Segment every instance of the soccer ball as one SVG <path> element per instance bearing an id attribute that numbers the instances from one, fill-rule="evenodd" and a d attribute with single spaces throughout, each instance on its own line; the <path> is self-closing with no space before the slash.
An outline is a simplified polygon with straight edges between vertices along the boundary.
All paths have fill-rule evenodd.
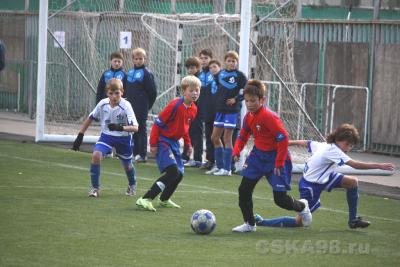
<path id="1" fill-rule="evenodd" d="M 194 232 L 198 234 L 209 234 L 215 229 L 216 225 L 216 219 L 214 215 L 211 211 L 203 209 L 202 209 L 193 213 L 192 217 L 191 218 L 191 227 Z"/>

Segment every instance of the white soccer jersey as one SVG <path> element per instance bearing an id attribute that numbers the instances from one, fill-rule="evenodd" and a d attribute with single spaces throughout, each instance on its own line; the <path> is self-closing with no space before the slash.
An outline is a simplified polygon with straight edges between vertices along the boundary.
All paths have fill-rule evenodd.
<path id="1" fill-rule="evenodd" d="M 107 125 L 111 123 L 119 124 L 124 125 L 131 125 L 138 126 L 138 123 L 130 102 L 125 99 L 121 98 L 120 103 L 116 106 L 112 108 L 109 102 L 109 98 L 105 98 L 100 101 L 89 115 L 93 120 L 100 121 L 102 133 L 113 136 L 126 136 L 131 133 L 124 131 L 110 131 Z"/>
<path id="2" fill-rule="evenodd" d="M 323 184 L 327 182 L 331 173 L 335 170 L 337 166 L 341 166 L 352 159 L 347 155 L 338 147 L 334 144 L 323 143 L 311 141 L 308 141 L 308 151 L 313 154 L 307 162 L 306 162 L 303 174 L 304 179 L 310 182 L 321 184 Z"/>

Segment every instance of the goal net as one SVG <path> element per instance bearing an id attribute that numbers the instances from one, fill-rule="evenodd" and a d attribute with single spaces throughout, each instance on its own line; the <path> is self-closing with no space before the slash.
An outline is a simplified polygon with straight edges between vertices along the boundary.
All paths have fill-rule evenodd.
<path id="1" fill-rule="evenodd" d="M 55 9 L 49 6 L 47 59 L 46 92 L 45 133 L 49 135 L 61 135 L 65 141 L 73 140 L 81 123 L 95 106 L 95 92 L 98 81 L 103 71 L 109 68 L 109 56 L 113 51 L 120 50 L 124 55 L 124 69 L 128 70 L 133 67 L 131 52 L 132 48 L 143 47 L 148 53 L 147 66 L 154 74 L 159 95 L 151 112 L 153 118 L 173 98 L 177 96 L 177 86 L 185 73 L 184 62 L 186 58 L 197 55 L 203 48 L 211 48 L 216 59 L 223 61 L 224 54 L 229 50 L 239 51 L 240 27 L 240 15 L 230 14 L 221 15 L 212 12 L 221 9 L 214 4 L 224 1 L 124 1 L 104 0 L 100 1 L 78 0 L 65 7 Z M 264 81 L 268 86 L 267 101 L 269 107 L 280 115 L 292 139 L 303 139 L 324 140 L 308 115 L 295 78 L 293 57 L 296 7 L 296 1 L 267 0 L 263 1 L 252 1 L 253 19 L 251 28 L 249 76 Z M 304 149 L 291 148 L 291 152 L 299 162 L 303 162 L 307 154 Z M 225 11 L 235 13 L 234 1 L 226 1 Z M 177 6 L 165 6 L 167 2 Z"/>

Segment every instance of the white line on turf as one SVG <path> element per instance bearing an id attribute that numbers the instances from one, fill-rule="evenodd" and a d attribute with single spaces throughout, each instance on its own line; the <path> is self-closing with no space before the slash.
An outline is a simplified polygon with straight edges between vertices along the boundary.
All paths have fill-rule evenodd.
<path id="1" fill-rule="evenodd" d="M 1 154 L 0 153 L 0 157 L 11 158 L 33 162 L 39 163 L 45 165 L 51 164 L 55 166 L 71 169 L 79 170 L 84 171 L 88 171 L 88 168 L 80 167 L 72 165 L 55 162 L 51 162 L 33 159 L 20 157 L 16 156 L 12 156 Z M 201 192 L 201 193 L 205 192 L 214 191 L 213 193 L 237 195 L 237 192 L 228 191 L 205 186 L 187 184 L 185 183 L 179 183 L 183 186 L 196 188 L 206 190 L 208 191 L 204 191 L 196 190 L 196 192 Z M 387 221 L 398 222 L 400 223 L 400 219 L 395 219 L 383 217 L 376 216 L 372 215 L 360 214 L 362 216 L 375 219 Z M 348 214 L 348 211 L 339 210 L 325 207 L 321 207 L 318 209 L 342 214 Z M 125 175 L 117 173 L 103 171 L 101 172 L 108 175 L 121 176 L 125 177 Z M 273 198 L 268 198 L 256 196 L 252 196 L 256 199 L 273 201 Z M 137 176 L 138 179 L 150 181 L 154 181 L 154 178 L 149 178 Z M 8 187 L 2 185 L 0 188 Z M 24 187 L 22 186 L 14 186 L 17 187 Z M 42 187 L 45 188 L 52 188 L 50 187 Z M 81 189 L 87 189 L 86 187 Z M 58 186 L 54 188 L 59 188 Z M 33 187 L 28 187 L 31 188 Z M 72 187 L 67 187 L 70 188 Z"/>

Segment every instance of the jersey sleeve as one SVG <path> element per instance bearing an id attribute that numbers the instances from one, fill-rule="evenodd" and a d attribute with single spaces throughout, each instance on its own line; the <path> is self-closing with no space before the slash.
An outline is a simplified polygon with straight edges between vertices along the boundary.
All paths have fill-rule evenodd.
<path id="1" fill-rule="evenodd" d="M 147 91 L 149 105 L 148 108 L 151 109 L 156 99 L 157 93 L 156 85 L 155 83 L 153 74 L 151 72 L 147 71 L 145 76 L 144 79 L 145 87 Z"/>
<path id="2" fill-rule="evenodd" d="M 282 122 L 278 116 L 269 111 L 268 113 L 267 124 L 266 124 L 269 130 L 273 135 L 275 137 L 275 141 L 277 146 L 277 154 L 275 162 L 275 167 L 280 168 L 284 166 L 286 158 L 288 154 L 288 145 L 289 141 L 288 134 Z"/>
<path id="3" fill-rule="evenodd" d="M 243 126 L 240 131 L 239 135 L 236 140 L 232 154 L 234 156 L 239 156 L 240 153 L 243 149 L 247 142 L 250 137 L 251 133 L 251 129 L 248 123 L 248 119 L 249 119 L 248 115 L 249 113 L 244 117 L 243 122 Z"/>
<path id="4" fill-rule="evenodd" d="M 99 81 L 96 92 L 96 104 L 98 103 L 104 98 L 105 94 L 105 87 L 106 85 L 104 79 L 104 73 L 103 73 L 100 78 Z"/>
<path id="5" fill-rule="evenodd" d="M 243 94 L 244 88 L 247 82 L 247 78 L 244 73 L 240 72 L 239 73 L 239 79 L 238 84 L 239 92 L 237 96 L 236 97 L 236 101 L 239 101 L 237 102 L 244 100 L 244 96 Z"/>
<path id="6" fill-rule="evenodd" d="M 309 140 L 307 142 L 307 148 L 308 152 L 313 154 L 320 148 L 323 143 L 315 141 Z"/>
<path id="7" fill-rule="evenodd" d="M 103 105 L 101 100 L 92 111 L 89 115 L 88 117 L 92 120 L 99 121 L 100 119 L 101 106 Z"/>
<path id="8" fill-rule="evenodd" d="M 352 159 L 347 155 L 339 148 L 334 144 L 332 144 L 332 148 L 326 151 L 325 155 L 327 159 L 341 166 L 343 165 Z"/>
<path id="9" fill-rule="evenodd" d="M 122 79 L 123 87 L 124 91 L 124 95 L 123 93 L 124 96 L 127 89 L 127 73 L 124 71 L 123 70 L 124 75 Z"/>
<path id="10" fill-rule="evenodd" d="M 157 146 L 160 134 L 160 129 L 164 128 L 172 114 L 174 107 L 176 103 L 176 100 L 173 100 L 160 112 L 151 129 L 150 136 L 150 140 L 149 142 L 152 147 Z"/>
<path id="11" fill-rule="evenodd" d="M 128 125 L 137 126 L 138 126 L 138 122 L 136 118 L 135 114 L 131 105 L 128 100 L 127 103 L 127 111 L 126 109 L 127 121 Z"/>

